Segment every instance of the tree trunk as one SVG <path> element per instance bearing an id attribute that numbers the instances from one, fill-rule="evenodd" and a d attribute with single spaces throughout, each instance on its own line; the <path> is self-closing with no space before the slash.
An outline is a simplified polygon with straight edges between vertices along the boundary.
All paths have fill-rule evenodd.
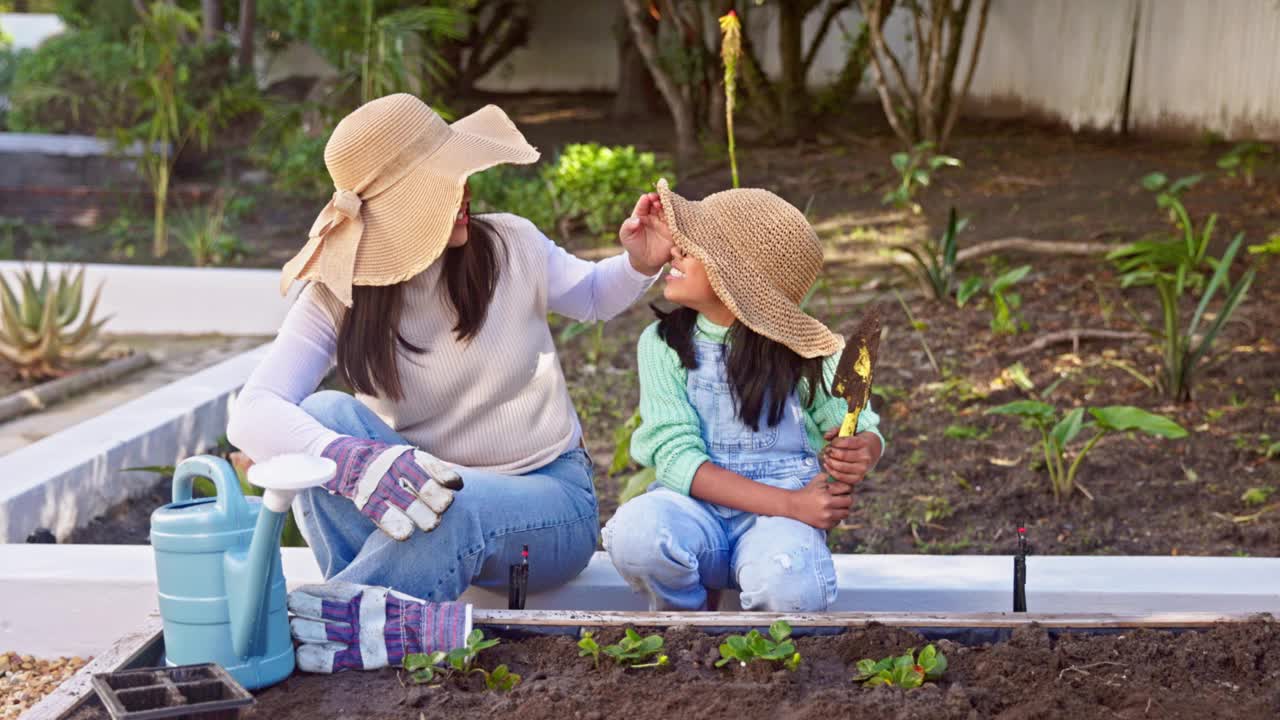
<path id="1" fill-rule="evenodd" d="M 204 43 L 211 43 L 217 39 L 223 28 L 222 5 L 221 0 L 202 0 L 202 33 L 201 38 Z"/>
<path id="2" fill-rule="evenodd" d="M 611 116 L 617 119 L 626 119 L 647 117 L 659 110 L 662 101 L 651 75 L 624 19 L 623 33 L 620 34 L 618 46 L 618 75 L 617 88 Z"/>
<path id="3" fill-rule="evenodd" d="M 239 46 L 238 65 L 241 73 L 253 74 L 256 4 L 255 0 L 240 0 L 239 37 L 240 48 Z"/>
<path id="4" fill-rule="evenodd" d="M 780 124 L 778 128 L 780 137 L 783 141 L 792 140 L 798 136 L 805 124 L 808 111 L 808 99 L 806 90 L 803 43 L 803 26 L 808 10 L 793 3 L 781 3 L 778 7 L 778 25 L 781 68 L 779 86 Z"/>
<path id="5" fill-rule="evenodd" d="M 13 3 L 13 13 L 25 13 L 29 12 L 29 0 L 15 0 Z"/>
<path id="6" fill-rule="evenodd" d="M 643 0 L 624 0 L 624 5 L 634 41 L 667 105 L 675 125 L 676 137 L 676 160 L 679 167 L 685 171 L 696 159 L 698 154 L 697 125 L 694 102 L 682 92 L 677 82 L 663 71 L 655 37 L 646 27 L 647 5 Z"/>

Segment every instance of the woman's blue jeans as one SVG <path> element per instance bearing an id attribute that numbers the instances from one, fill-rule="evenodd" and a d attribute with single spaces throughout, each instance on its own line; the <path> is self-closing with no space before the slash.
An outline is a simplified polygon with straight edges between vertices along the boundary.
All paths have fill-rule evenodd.
<path id="1" fill-rule="evenodd" d="M 585 450 L 573 449 L 543 468 L 518 477 L 458 467 L 465 484 L 437 527 L 429 532 L 416 531 L 407 541 L 397 541 L 384 534 L 346 498 L 316 487 L 298 495 L 292 509 L 326 580 L 385 586 L 416 597 L 435 602 L 455 600 L 471 585 L 501 592 L 508 585 L 509 565 L 520 562 L 522 546 L 529 545 L 529 592 L 558 587 L 584 570 L 597 546 L 598 509 L 594 491 L 592 464 Z M 396 444 L 409 444 L 354 396 L 334 391 L 320 391 L 305 399 L 300 407 L 326 427 L 342 434 Z"/>

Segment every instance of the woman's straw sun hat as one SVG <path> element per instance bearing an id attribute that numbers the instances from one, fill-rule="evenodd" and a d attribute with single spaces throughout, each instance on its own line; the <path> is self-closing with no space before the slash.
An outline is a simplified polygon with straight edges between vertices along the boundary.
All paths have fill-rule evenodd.
<path id="1" fill-rule="evenodd" d="M 676 246 L 702 263 L 714 291 L 739 321 L 754 331 L 784 345 L 805 358 L 833 355 L 844 347 L 844 341 L 799 307 L 823 267 L 823 252 L 821 242 L 801 211 L 768 190 L 741 188 L 714 193 L 699 201 L 690 201 L 671 191 L 665 179 L 658 181 L 658 193 Z"/>
<path id="2" fill-rule="evenodd" d="M 280 292 L 285 293 L 294 280 L 312 280 L 326 286 L 346 307 L 352 306 L 352 285 L 388 285 L 404 281 L 427 269 L 444 251 L 462 201 L 467 176 L 502 163 L 527 164 L 538 161 L 539 152 L 531 146 L 502 110 L 491 104 L 450 125 L 413 94 L 398 93 L 375 99 L 352 112 L 338 124 L 325 146 L 325 163 L 337 191 L 313 224 L 305 247 L 283 267 Z"/>

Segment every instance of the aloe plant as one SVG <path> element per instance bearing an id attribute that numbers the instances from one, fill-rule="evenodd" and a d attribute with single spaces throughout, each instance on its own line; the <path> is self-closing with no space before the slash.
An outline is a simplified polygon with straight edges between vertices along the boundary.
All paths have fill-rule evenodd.
<path id="1" fill-rule="evenodd" d="M 109 318 L 95 320 L 94 315 L 99 301 L 101 285 L 95 291 L 87 311 L 83 312 L 84 268 L 70 278 L 68 272 L 62 272 L 52 281 L 46 265 L 37 280 L 29 268 L 24 268 L 18 275 L 18 292 L 14 291 L 7 280 L 0 275 L 0 356 L 12 364 L 23 379 L 36 380 L 62 376 L 75 364 L 94 361 L 100 358 L 105 350 L 105 344 L 99 340 L 100 331 Z"/>
<path id="2" fill-rule="evenodd" d="M 1083 459 L 1102 437 L 1113 432 L 1138 431 L 1155 436 L 1173 439 L 1186 437 L 1187 431 L 1171 419 L 1131 406 L 1114 406 L 1074 409 L 1059 419 L 1057 408 L 1047 403 L 1031 400 L 1020 400 L 989 409 L 985 413 L 1019 416 L 1040 433 L 1041 445 L 1055 500 L 1060 500 L 1071 495 L 1078 486 L 1076 478 Z M 1085 429 L 1092 429 L 1096 431 L 1068 465 L 1068 445 Z M 1093 418 L 1089 421 L 1084 420 L 1086 412 Z"/>

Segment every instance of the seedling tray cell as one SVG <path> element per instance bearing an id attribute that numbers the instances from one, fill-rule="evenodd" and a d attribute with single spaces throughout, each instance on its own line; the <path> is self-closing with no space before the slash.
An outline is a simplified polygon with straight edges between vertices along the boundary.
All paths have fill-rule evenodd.
<path id="1" fill-rule="evenodd" d="M 92 675 L 93 687 L 113 720 L 233 720 L 240 717 L 243 709 L 254 703 L 254 698 L 219 665 L 211 663 L 176 667 L 147 668 Z"/>

